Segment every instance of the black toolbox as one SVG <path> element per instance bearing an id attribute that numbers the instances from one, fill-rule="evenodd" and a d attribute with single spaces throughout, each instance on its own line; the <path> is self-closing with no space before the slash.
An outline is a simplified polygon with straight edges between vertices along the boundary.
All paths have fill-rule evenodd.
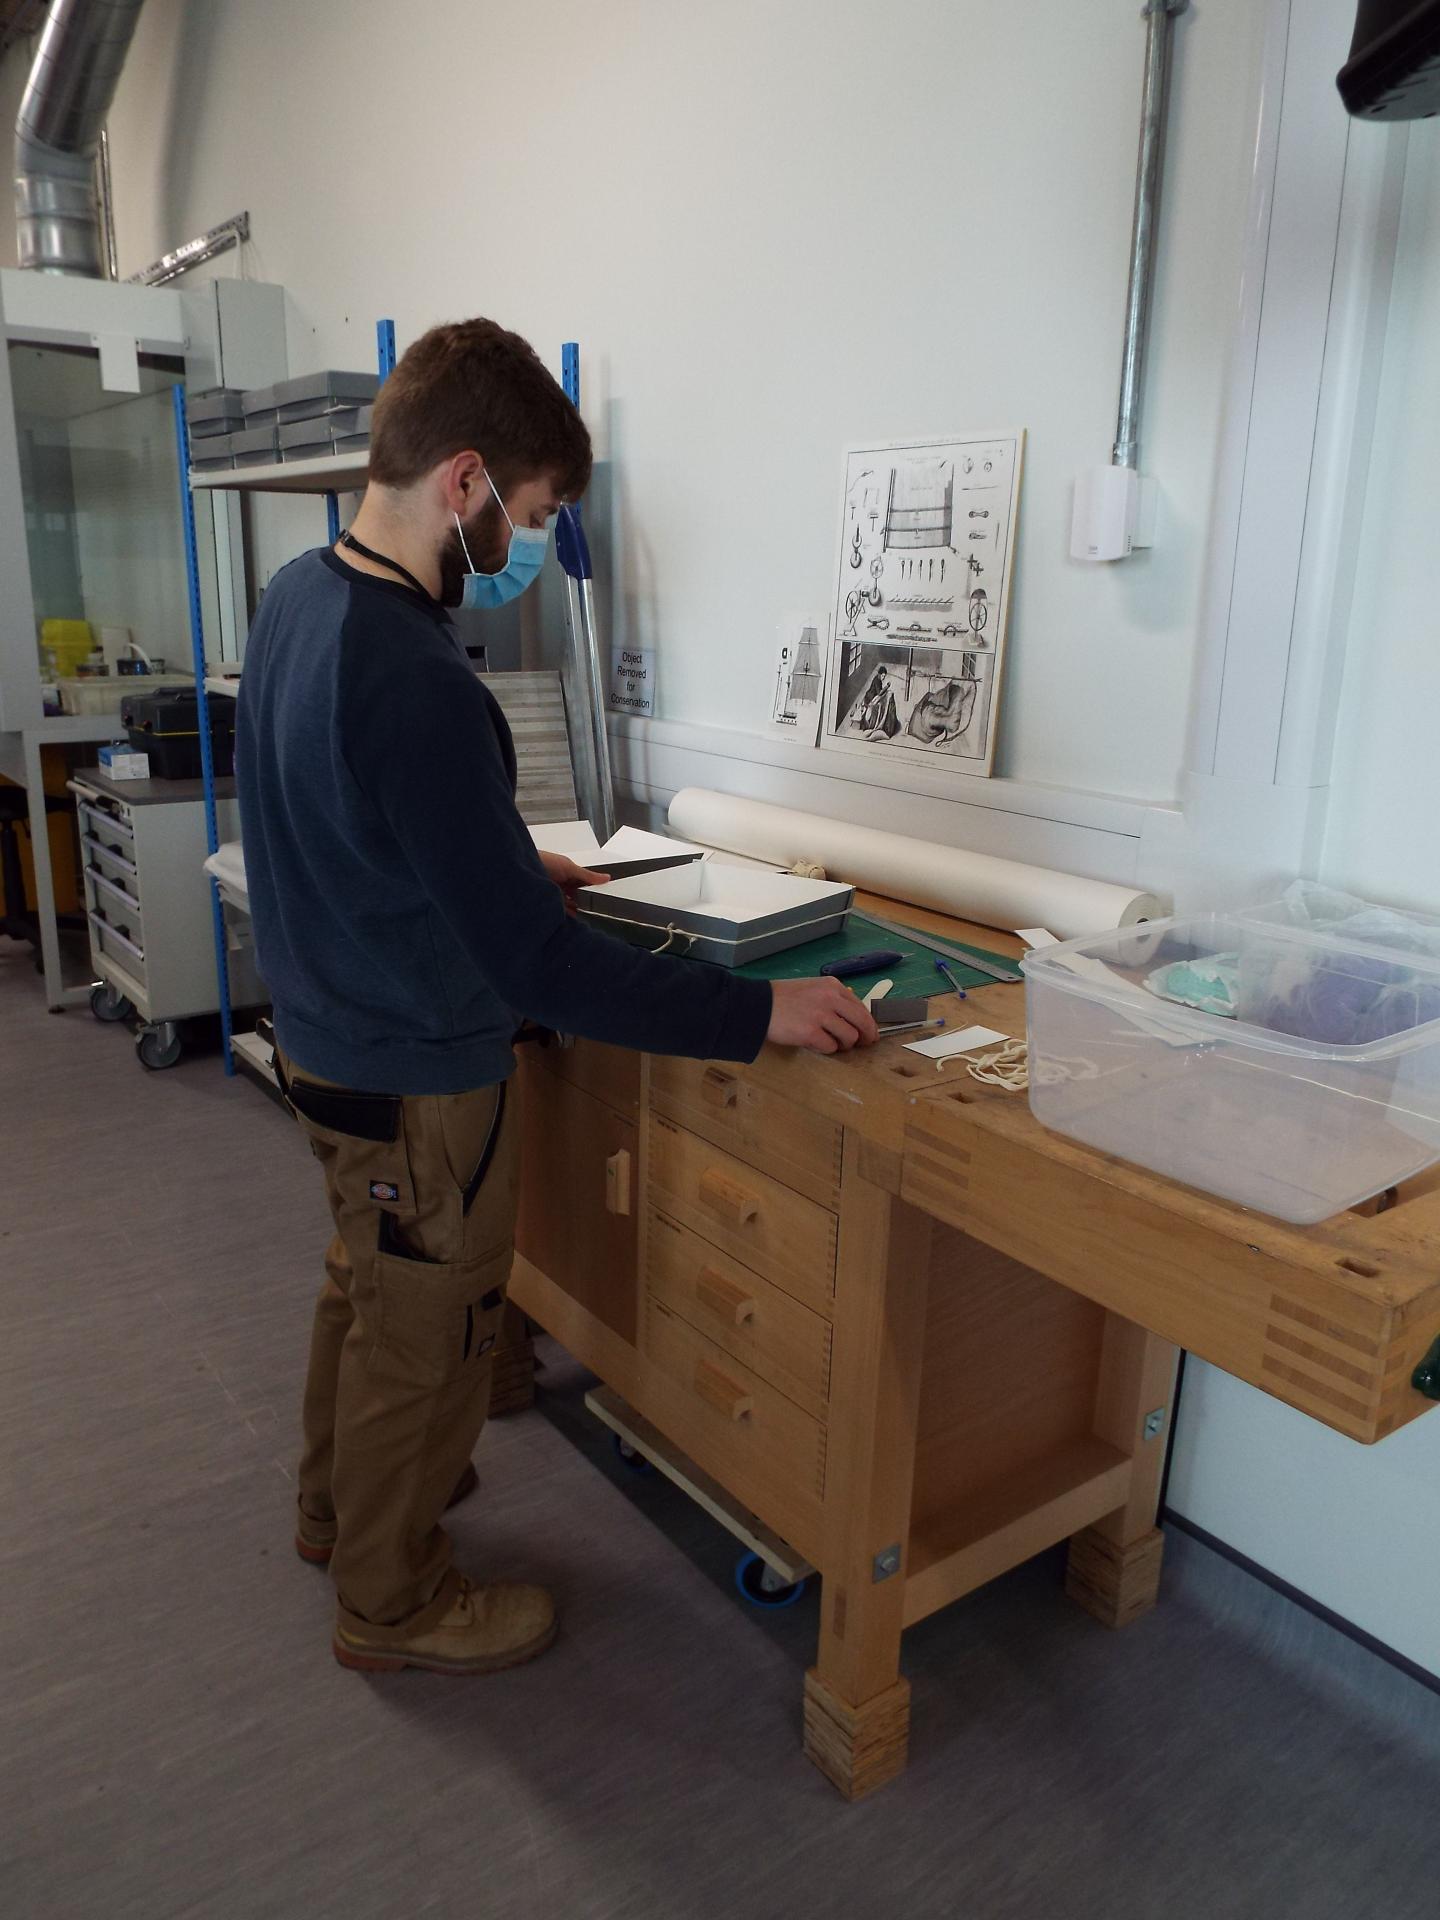
<path id="1" fill-rule="evenodd" d="M 147 694 L 139 693 L 122 697 L 121 718 L 133 750 L 149 754 L 151 778 L 195 779 L 202 776 L 197 693 L 185 687 L 172 687 Z M 218 696 L 208 702 L 215 776 L 233 773 L 236 701 Z"/>

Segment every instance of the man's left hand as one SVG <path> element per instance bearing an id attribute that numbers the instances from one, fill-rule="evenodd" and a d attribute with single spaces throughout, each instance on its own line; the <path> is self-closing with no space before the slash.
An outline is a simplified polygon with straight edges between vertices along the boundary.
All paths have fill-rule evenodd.
<path id="1" fill-rule="evenodd" d="M 585 869 L 567 855 L 541 851 L 539 857 L 548 875 L 564 894 L 568 911 L 575 911 L 575 893 L 579 887 L 608 883 L 610 876 L 606 873 Z"/>

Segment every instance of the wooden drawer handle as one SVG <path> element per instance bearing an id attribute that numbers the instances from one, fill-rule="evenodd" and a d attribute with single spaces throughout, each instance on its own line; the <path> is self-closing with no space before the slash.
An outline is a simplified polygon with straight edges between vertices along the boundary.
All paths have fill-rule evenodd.
<path id="1" fill-rule="evenodd" d="M 700 1086 L 701 1096 L 706 1104 L 719 1109 L 731 1109 L 735 1107 L 738 1096 L 738 1083 L 735 1077 L 711 1066 L 702 1075 Z"/>
<path id="2" fill-rule="evenodd" d="M 759 1211 L 759 1198 L 720 1170 L 710 1169 L 700 1178 L 699 1197 L 702 1204 L 727 1224 L 743 1228 L 755 1221 Z"/>
<path id="3" fill-rule="evenodd" d="M 695 1289 L 697 1302 L 726 1324 L 744 1325 L 753 1320 L 757 1302 L 754 1298 L 714 1269 L 708 1266 L 701 1269 L 697 1276 Z"/>
<path id="4" fill-rule="evenodd" d="M 605 1164 L 606 1189 L 605 1200 L 607 1210 L 618 1216 L 629 1216 L 631 1212 L 631 1156 L 628 1150 L 622 1148 L 607 1157 Z"/>
<path id="5" fill-rule="evenodd" d="M 698 1396 L 729 1420 L 737 1422 L 750 1416 L 753 1410 L 753 1397 L 720 1370 L 707 1361 L 702 1360 L 696 1363 L 694 1378 L 694 1390 Z"/>

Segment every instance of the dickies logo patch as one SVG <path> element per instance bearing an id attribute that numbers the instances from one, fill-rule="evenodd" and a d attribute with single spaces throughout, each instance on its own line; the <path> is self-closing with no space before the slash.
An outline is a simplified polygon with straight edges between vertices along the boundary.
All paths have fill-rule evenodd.
<path id="1" fill-rule="evenodd" d="M 369 1183 L 369 1195 L 372 1200 L 383 1202 L 397 1202 L 399 1198 L 399 1188 L 394 1182 L 376 1180 Z"/>

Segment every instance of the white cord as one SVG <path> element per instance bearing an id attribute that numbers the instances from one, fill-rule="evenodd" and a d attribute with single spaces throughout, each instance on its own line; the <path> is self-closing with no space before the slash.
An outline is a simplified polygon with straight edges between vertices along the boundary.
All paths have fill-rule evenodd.
<path id="1" fill-rule="evenodd" d="M 1000 1047 L 964 1060 L 966 1071 L 978 1082 L 1014 1092 L 1025 1091 L 1033 1080 L 1040 1085 L 1055 1085 L 1070 1080 L 1099 1078 L 1099 1069 L 1094 1063 L 1082 1058 L 1045 1060 L 1033 1073 L 1029 1062 L 1027 1042 L 1016 1038 Z"/>

